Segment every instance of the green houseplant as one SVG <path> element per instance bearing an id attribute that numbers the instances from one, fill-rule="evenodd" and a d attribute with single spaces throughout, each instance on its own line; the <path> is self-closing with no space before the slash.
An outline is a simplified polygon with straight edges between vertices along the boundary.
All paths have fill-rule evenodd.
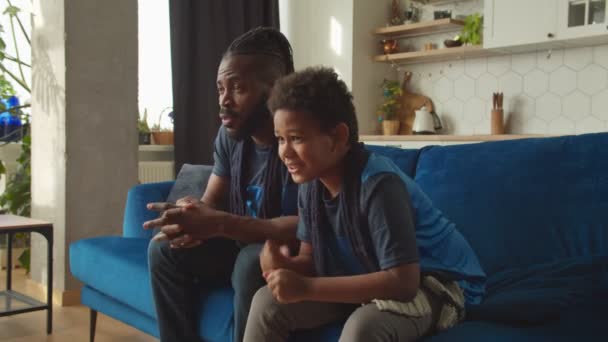
<path id="1" fill-rule="evenodd" d="M 173 124 L 173 114 L 172 107 L 167 107 L 160 113 L 159 117 L 158 122 L 154 124 L 151 128 L 152 139 L 154 144 L 163 145 L 174 145 L 174 133 L 172 128 L 161 128 L 161 120 L 164 113 L 168 111 L 168 116 Z"/>
<path id="2" fill-rule="evenodd" d="M 466 17 L 464 21 L 464 25 L 459 39 L 463 44 L 478 45 L 482 43 L 483 17 L 479 13 L 475 13 Z"/>
<path id="3" fill-rule="evenodd" d="M 147 109 L 145 109 L 144 112 L 143 119 L 139 114 L 138 119 L 138 128 L 139 144 L 142 145 L 149 145 L 151 142 L 151 131 L 148 125 L 147 118 L 148 118 L 147 113 Z"/>
<path id="4" fill-rule="evenodd" d="M 403 93 L 401 86 L 399 81 L 385 79 L 381 85 L 383 97 L 383 101 L 377 111 L 378 120 L 382 126 L 382 131 L 384 135 L 394 135 L 398 134 L 400 121 L 397 118 L 397 113 L 400 108 L 400 99 Z"/>

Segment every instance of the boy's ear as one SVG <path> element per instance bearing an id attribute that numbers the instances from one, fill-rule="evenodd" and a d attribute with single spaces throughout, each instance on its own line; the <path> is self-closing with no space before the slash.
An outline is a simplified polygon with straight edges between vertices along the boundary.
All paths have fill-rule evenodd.
<path id="1" fill-rule="evenodd" d="M 346 146 L 348 143 L 350 132 L 349 127 L 344 123 L 338 123 L 332 130 L 333 141 L 334 143 L 332 147 L 332 152 L 336 147 L 341 146 Z"/>

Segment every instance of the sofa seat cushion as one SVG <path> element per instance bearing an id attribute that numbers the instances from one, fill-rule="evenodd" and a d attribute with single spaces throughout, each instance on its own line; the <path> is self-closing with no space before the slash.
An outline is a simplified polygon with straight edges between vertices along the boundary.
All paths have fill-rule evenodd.
<path id="1" fill-rule="evenodd" d="M 550 263 L 539 265 L 532 265 L 525 267 L 497 273 L 488 278 L 486 295 L 481 305 L 470 307 L 469 318 L 495 321 L 504 323 L 539 324 L 554 322 L 570 314 L 572 310 L 577 310 L 581 308 L 595 308 L 604 310 L 608 305 L 608 250 L 607 255 L 602 257 L 582 257 L 565 259 Z"/>
<path id="2" fill-rule="evenodd" d="M 155 312 L 151 293 L 147 257 L 147 250 L 150 240 L 146 238 L 127 238 L 111 236 L 79 240 L 70 245 L 70 263 L 72 274 L 77 278 L 94 289 L 130 306 L 154 318 Z"/>
<path id="3" fill-rule="evenodd" d="M 477 342 L 484 342 L 488 341 L 497 342 L 556 342 L 587 341 L 605 341 L 605 319 L 601 312 L 577 311 L 567 317 L 551 324 L 531 325 L 512 325 L 501 323 L 482 321 L 466 321 L 452 328 L 423 340 L 425 342 L 452 342 L 456 341 Z M 522 312 L 527 308 L 521 308 Z"/>

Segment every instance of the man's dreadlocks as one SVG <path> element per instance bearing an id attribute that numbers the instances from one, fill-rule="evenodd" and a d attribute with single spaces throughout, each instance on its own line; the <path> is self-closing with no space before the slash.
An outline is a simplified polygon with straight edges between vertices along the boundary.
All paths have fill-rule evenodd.
<path id="1" fill-rule="evenodd" d="M 257 72 L 258 76 L 265 81 L 273 81 L 284 75 L 294 72 L 293 53 L 291 45 L 284 35 L 279 31 L 273 28 L 267 27 L 259 27 L 249 31 L 235 39 L 230 45 L 223 56 L 225 58 L 235 55 L 247 55 L 260 57 L 259 62 L 260 67 Z"/>

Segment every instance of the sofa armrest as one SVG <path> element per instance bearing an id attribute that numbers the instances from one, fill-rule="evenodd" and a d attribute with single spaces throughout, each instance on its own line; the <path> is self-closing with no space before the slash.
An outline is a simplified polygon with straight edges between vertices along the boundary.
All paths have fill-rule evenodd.
<path id="1" fill-rule="evenodd" d="M 146 221 L 156 218 L 158 214 L 146 209 L 146 204 L 150 202 L 162 202 L 166 200 L 173 185 L 174 181 L 141 184 L 131 188 L 128 193 L 123 224 L 123 236 L 131 238 L 152 238 L 153 230 L 144 230 L 142 225 Z"/>

